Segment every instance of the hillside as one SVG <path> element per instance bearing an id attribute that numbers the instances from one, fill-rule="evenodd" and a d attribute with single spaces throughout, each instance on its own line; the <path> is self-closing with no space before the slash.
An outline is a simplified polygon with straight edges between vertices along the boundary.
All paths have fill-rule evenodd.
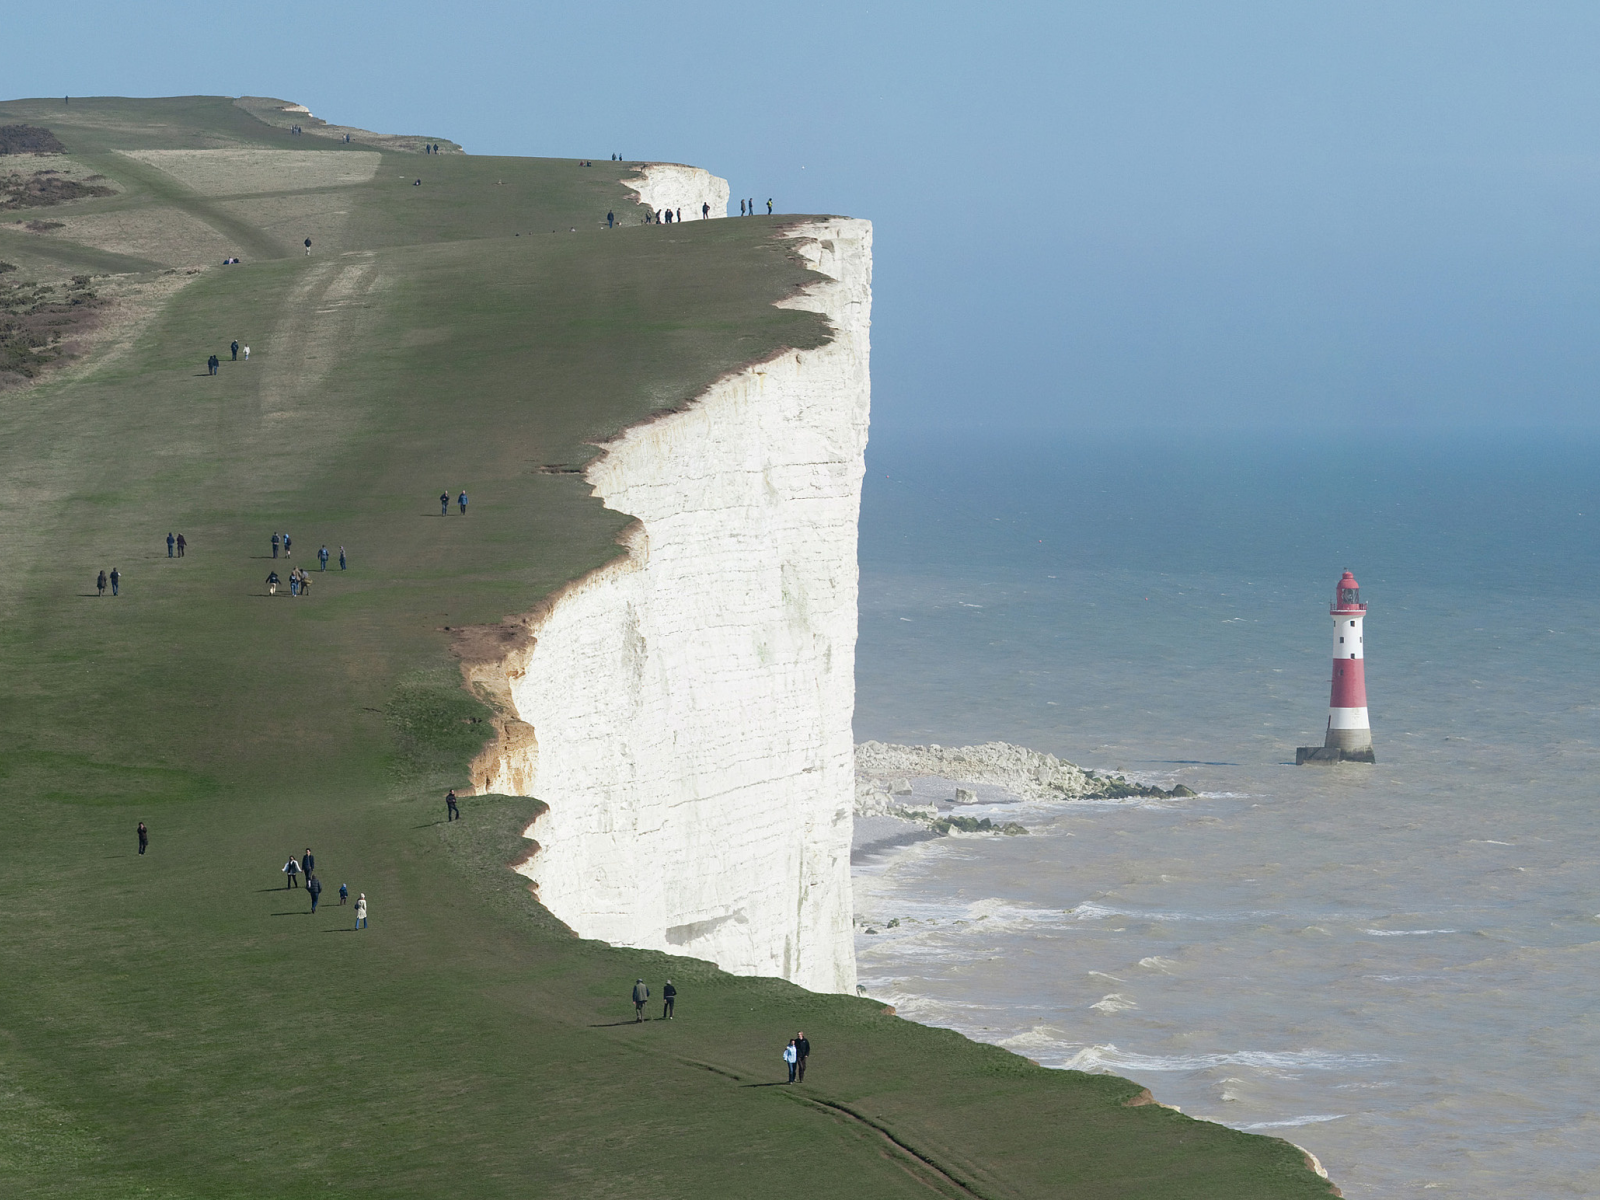
<path id="1" fill-rule="evenodd" d="M 11 194 L 74 193 L 0 216 L 0 287 L 35 342 L 1 387 L 0 771 L 13 808 L 0 930 L 0 1172 L 11 1194 L 66 1197 L 473 1196 L 749 1196 L 790 1182 L 809 1196 L 1313 1197 L 1330 1192 L 1289 1143 L 1239 1133 L 1145 1103 L 1127 1080 L 1040 1069 L 1004 1051 L 899 1020 L 874 1003 L 571 936 L 512 871 L 538 800 L 489 794 L 463 800 L 464 821 L 446 825 L 442 791 L 462 787 L 499 714 L 463 688 L 454 635 L 522 612 L 617 555 L 630 515 L 606 510 L 580 474 L 601 441 L 689 402 L 744 364 L 824 344 L 831 332 L 819 314 L 777 305 L 817 278 L 780 235 L 796 216 L 643 226 L 621 163 L 509 158 L 415 151 L 419 139 L 291 134 L 284 103 L 192 97 L 0 103 L 0 125 L 47 130 L 61 151 L 0 155 L 0 175 L 27 177 Z M 305 599 L 267 595 L 272 532 L 286 530 L 315 583 Z M 677 1019 L 635 1024 L 627 992 L 637 976 L 678 984 Z M 310 845 L 328 891 L 315 918 L 279 868 Z M 800 1027 L 816 1047 L 804 1087 L 779 1087 L 781 1046 Z M 358 932 L 332 892 L 342 882 L 371 899 L 371 927 Z M 468 490 L 471 515 L 440 519 L 436 498 Z M 96 595 L 96 572 L 117 567 L 121 595 Z M 167 532 L 184 534 L 187 555 L 168 559 Z"/>

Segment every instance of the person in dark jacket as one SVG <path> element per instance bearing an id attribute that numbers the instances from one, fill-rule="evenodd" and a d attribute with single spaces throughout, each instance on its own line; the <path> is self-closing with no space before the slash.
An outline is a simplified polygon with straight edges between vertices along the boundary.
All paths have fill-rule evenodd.
<path id="1" fill-rule="evenodd" d="M 185 556 L 187 543 L 184 535 L 178 535 L 176 539 L 176 556 L 181 558 Z"/>
<path id="2" fill-rule="evenodd" d="M 449 502 L 450 500 L 448 492 L 443 492 L 440 497 L 441 511 L 441 516 L 446 516 L 448 513 Z"/>
<path id="3" fill-rule="evenodd" d="M 643 1009 L 650 998 L 650 991 L 644 980 L 639 978 L 633 988 L 632 995 L 636 1010 L 636 1023 L 646 1020 Z"/>
<path id="4" fill-rule="evenodd" d="M 148 846 L 148 832 L 146 824 L 141 821 L 138 825 L 137 831 L 138 841 L 138 852 L 141 856 L 145 854 Z"/>
<path id="5" fill-rule="evenodd" d="M 325 544 L 320 547 L 317 555 L 321 570 L 326 571 L 330 554 Z"/>
<path id="6" fill-rule="evenodd" d="M 463 515 L 466 513 L 468 504 L 468 497 L 466 492 L 463 488 L 458 497 L 459 512 Z"/>
<path id="7" fill-rule="evenodd" d="M 276 571 L 271 571 L 265 581 L 271 595 L 275 595 L 278 587 L 281 581 Z"/>
<path id="8" fill-rule="evenodd" d="M 292 549 L 291 551 L 292 541 L 290 536 L 285 532 L 282 536 L 282 544 L 284 555 L 286 559 L 292 556 Z"/>
<path id="9" fill-rule="evenodd" d="M 272 535 L 271 541 L 272 553 L 272 558 L 276 560 L 279 556 L 280 542 L 280 535 L 275 531 Z"/>
<path id="10" fill-rule="evenodd" d="M 310 848 L 308 846 L 300 861 L 300 866 L 303 874 L 309 879 L 314 870 L 315 860 Z"/>
<path id="11" fill-rule="evenodd" d="M 169 559 L 175 557 L 175 550 L 176 540 L 173 533 L 169 531 L 167 539 L 167 551 Z"/>
<path id="12" fill-rule="evenodd" d="M 104 596 L 103 595 L 107 586 L 107 577 L 103 568 L 99 573 L 96 581 L 97 591 L 100 596 Z"/>
<path id="13" fill-rule="evenodd" d="M 796 1062 L 796 1082 L 803 1082 L 810 1049 L 809 1041 L 803 1031 L 798 1031 L 795 1040 L 795 1045 L 797 1057 Z"/>
<path id="14" fill-rule="evenodd" d="M 608 211 L 606 219 L 607 221 L 608 229 L 614 228 L 614 212 Z"/>
<path id="15" fill-rule="evenodd" d="M 119 570 L 114 566 L 109 575 L 109 580 L 113 596 L 119 595 L 120 574 Z"/>
<path id="16" fill-rule="evenodd" d="M 664 1006 L 662 1019 L 667 1020 L 674 1019 L 674 1012 L 676 989 L 671 980 L 667 979 L 664 984 L 662 995 Z"/>
<path id="17" fill-rule="evenodd" d="M 307 875 L 306 890 L 311 898 L 311 913 L 315 914 L 322 889 L 321 881 L 314 875 Z"/>
<path id="18" fill-rule="evenodd" d="M 458 807 L 456 794 L 452 788 L 447 793 L 445 799 L 447 806 L 447 823 L 460 819 L 461 815 Z"/>
<path id="19" fill-rule="evenodd" d="M 239 342 L 235 339 L 231 344 L 232 361 L 237 361 L 239 352 Z"/>

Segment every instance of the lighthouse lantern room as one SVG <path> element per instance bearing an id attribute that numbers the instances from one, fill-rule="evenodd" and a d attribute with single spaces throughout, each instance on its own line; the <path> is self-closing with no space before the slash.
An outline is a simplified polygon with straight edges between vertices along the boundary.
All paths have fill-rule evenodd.
<path id="1" fill-rule="evenodd" d="M 1318 747 L 1299 747 L 1296 763 L 1375 762 L 1368 715 L 1364 673 L 1364 620 L 1368 606 L 1360 600 L 1359 585 L 1351 571 L 1346 570 L 1336 586 L 1335 597 L 1330 609 L 1334 627 L 1330 705 L 1324 746 Z"/>

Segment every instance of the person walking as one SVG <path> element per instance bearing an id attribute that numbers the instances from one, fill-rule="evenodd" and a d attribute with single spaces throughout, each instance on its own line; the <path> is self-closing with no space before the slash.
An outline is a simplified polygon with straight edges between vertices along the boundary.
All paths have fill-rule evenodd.
<path id="1" fill-rule="evenodd" d="M 298 597 L 300 589 L 299 573 L 297 569 L 290 570 L 289 580 L 290 592 L 291 597 Z"/>
<path id="2" fill-rule="evenodd" d="M 339 889 L 339 904 L 342 906 L 347 903 L 348 897 L 348 886 L 341 882 Z"/>
<path id="3" fill-rule="evenodd" d="M 109 579 L 112 593 L 114 597 L 119 594 L 120 574 L 119 570 L 114 566 L 109 575 Z"/>
<path id="4" fill-rule="evenodd" d="M 327 570 L 327 566 L 330 556 L 330 554 L 324 543 L 318 551 L 318 557 L 320 565 L 320 570 L 324 572 Z"/>
<path id="5" fill-rule="evenodd" d="M 609 210 L 606 217 L 608 230 L 614 228 L 614 212 Z"/>
<path id="6" fill-rule="evenodd" d="M 463 488 L 458 497 L 459 511 L 462 516 L 467 512 L 468 501 L 468 497 L 466 492 Z"/>
<path id="7" fill-rule="evenodd" d="M 703 202 L 702 207 L 702 220 L 707 219 L 709 215 L 709 202 Z"/>
<path id="8" fill-rule="evenodd" d="M 770 197 L 766 203 L 768 215 L 772 215 L 773 209 L 773 201 Z"/>
<path id="9" fill-rule="evenodd" d="M 300 866 L 303 874 L 309 879 L 313 872 L 315 860 L 311 850 L 308 846 L 300 861 Z"/>
<path id="10" fill-rule="evenodd" d="M 448 516 L 449 497 L 448 492 L 443 492 L 440 497 L 441 511 L 441 516 Z"/>
<path id="11" fill-rule="evenodd" d="M 794 1039 L 790 1039 L 783 1052 L 783 1059 L 787 1067 L 788 1077 L 787 1082 L 791 1084 L 795 1083 L 798 1057 L 797 1049 Z"/>
<path id="12" fill-rule="evenodd" d="M 169 559 L 174 557 L 176 541 L 173 533 L 169 531 L 167 538 L 167 551 Z"/>
<path id="13" fill-rule="evenodd" d="M 276 560 L 279 556 L 280 540 L 280 536 L 278 532 L 274 531 L 271 538 L 272 558 Z"/>
<path id="14" fill-rule="evenodd" d="M 746 215 L 745 210 L 745 203 L 744 199 L 740 199 L 740 215 L 742 216 Z"/>
<path id="15" fill-rule="evenodd" d="M 238 359 L 240 348 L 240 344 L 236 338 L 231 343 L 231 347 L 232 361 L 237 361 Z"/>
<path id="16" fill-rule="evenodd" d="M 311 256 L 311 249 L 312 241 L 308 236 L 304 241 L 304 245 L 306 249 L 306 255 L 307 257 Z"/>
<path id="17" fill-rule="evenodd" d="M 208 357 L 207 361 L 208 375 L 215 376 L 218 372 L 219 361 L 216 355 L 213 354 Z"/>
<path id="18" fill-rule="evenodd" d="M 103 568 L 99 573 L 96 581 L 97 591 L 99 595 L 103 597 L 107 584 L 107 576 Z"/>
<path id="19" fill-rule="evenodd" d="M 646 1004 L 650 998 L 650 991 L 644 980 L 639 978 L 633 988 L 632 995 L 636 1010 L 636 1023 L 646 1021 L 644 1010 Z"/>
<path id="20" fill-rule="evenodd" d="M 292 557 L 292 541 L 290 536 L 285 532 L 282 536 L 282 546 L 285 559 Z"/>
<path id="21" fill-rule="evenodd" d="M 803 1082 L 810 1049 L 809 1041 L 803 1031 L 799 1031 L 796 1036 L 795 1043 L 797 1058 L 797 1082 Z"/>
<path id="22" fill-rule="evenodd" d="M 147 826 L 143 821 L 139 821 L 137 829 L 138 843 L 138 853 L 143 856 L 147 850 L 149 838 Z"/>
<path id="23" fill-rule="evenodd" d="M 664 1004 L 662 1020 L 674 1020 L 674 1012 L 676 989 L 671 980 L 667 979 L 664 984 L 662 994 Z"/>
<path id="24" fill-rule="evenodd" d="M 278 587 L 281 581 L 275 570 L 270 573 L 265 582 L 269 590 L 269 595 L 275 595 Z"/>
<path id="25" fill-rule="evenodd" d="M 296 887 L 300 868 L 296 859 L 292 855 L 282 869 L 286 876 L 286 889 Z"/>
<path id="26" fill-rule="evenodd" d="M 302 597 L 308 595 L 312 582 L 307 572 L 302 569 L 300 572 L 300 591 Z"/>
<path id="27" fill-rule="evenodd" d="M 366 927 L 367 923 L 368 904 L 364 892 L 358 895 L 354 906 L 355 928 L 360 929 Z"/>
<path id="28" fill-rule="evenodd" d="M 184 535 L 177 535 L 176 544 L 177 557 L 181 558 L 185 556 L 186 550 L 186 540 Z"/>
<path id="29" fill-rule="evenodd" d="M 243 347 L 244 362 L 248 363 L 250 355 L 250 347 L 247 345 Z"/>
<path id="30" fill-rule="evenodd" d="M 307 879 L 306 888 L 311 900 L 311 913 L 315 915 L 323 885 L 315 875 L 308 875 Z"/>
<path id="31" fill-rule="evenodd" d="M 458 806 L 456 794 L 452 788 L 447 793 L 445 799 L 447 806 L 447 823 L 460 819 L 461 815 Z"/>
<path id="32" fill-rule="evenodd" d="M 347 561 L 345 549 L 341 544 L 339 551 L 339 565 L 341 572 L 347 568 Z"/>

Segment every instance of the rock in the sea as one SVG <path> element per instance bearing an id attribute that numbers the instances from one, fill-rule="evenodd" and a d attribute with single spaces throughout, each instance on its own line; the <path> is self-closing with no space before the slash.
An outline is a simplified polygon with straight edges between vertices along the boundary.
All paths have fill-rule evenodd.
<path id="1" fill-rule="evenodd" d="M 978 802 L 978 797 L 976 792 L 972 790 L 958 787 L 955 793 L 955 802 L 959 804 L 973 804 Z"/>

